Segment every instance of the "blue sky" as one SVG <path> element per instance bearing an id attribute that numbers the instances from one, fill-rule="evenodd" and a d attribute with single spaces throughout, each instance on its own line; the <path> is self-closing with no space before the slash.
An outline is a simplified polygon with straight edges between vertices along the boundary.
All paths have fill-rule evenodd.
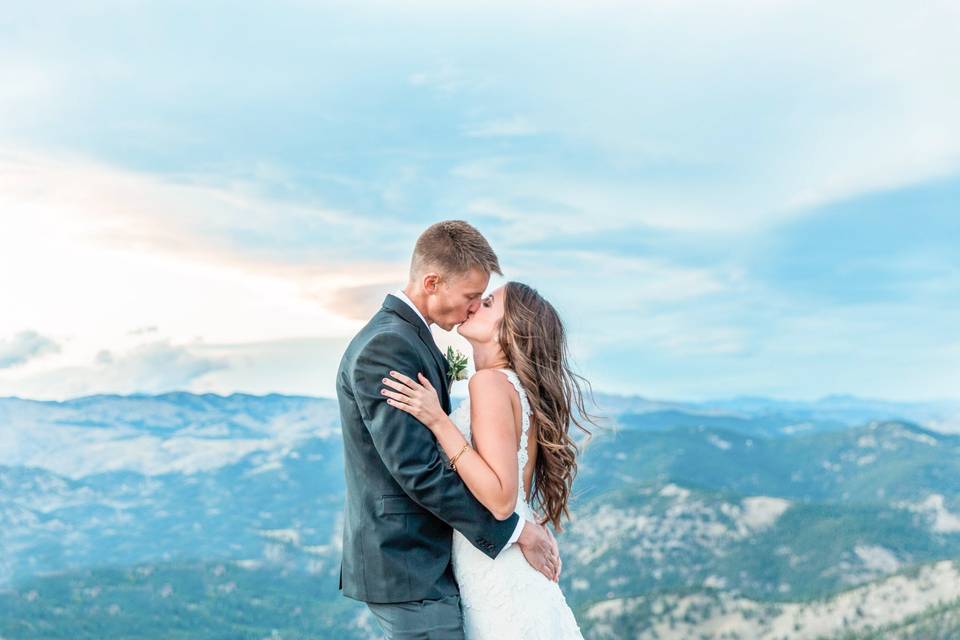
<path id="1" fill-rule="evenodd" d="M 577 368 L 601 390 L 692 401 L 750 393 L 805 400 L 836 392 L 901 400 L 960 397 L 960 72 L 960 10 L 950 3 L 671 2 L 451 3 L 302 2 L 230 3 L 101 2 L 78 9 L 43 3 L 7 8 L 0 29 L 0 282 L 8 303 L 0 317 L 0 395 L 61 399 L 91 393 L 171 390 L 330 395 L 339 354 L 385 293 L 403 284 L 412 243 L 425 226 L 444 217 L 468 219 L 490 239 L 509 278 L 533 284 L 559 308 L 567 323 Z M 440 344 L 459 340 L 437 331 Z"/>

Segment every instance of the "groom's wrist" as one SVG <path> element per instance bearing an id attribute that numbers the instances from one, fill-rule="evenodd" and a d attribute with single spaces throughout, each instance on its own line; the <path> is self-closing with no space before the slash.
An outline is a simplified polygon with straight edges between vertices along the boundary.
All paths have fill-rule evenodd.
<path id="1" fill-rule="evenodd" d="M 525 525 L 525 519 L 519 516 L 517 524 L 513 533 L 507 542 L 505 546 L 508 546 L 512 544 L 517 543 L 521 535 Z"/>
<path id="2" fill-rule="evenodd" d="M 524 547 L 537 543 L 539 537 L 536 530 L 536 523 L 521 518 L 518 527 L 519 534 L 517 540 L 517 545 Z"/>

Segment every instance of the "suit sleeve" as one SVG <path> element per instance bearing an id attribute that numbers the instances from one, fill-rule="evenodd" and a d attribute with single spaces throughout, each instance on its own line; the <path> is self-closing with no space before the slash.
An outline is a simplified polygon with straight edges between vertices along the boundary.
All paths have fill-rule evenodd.
<path id="1" fill-rule="evenodd" d="M 395 370 L 417 380 L 417 372 L 422 372 L 436 389 L 441 387 L 440 374 L 432 360 L 428 365 L 409 341 L 398 333 L 380 333 L 373 337 L 358 354 L 351 378 L 355 398 L 366 427 L 380 456 L 391 475 L 410 498 L 463 534 L 472 544 L 492 558 L 496 557 L 507 544 L 518 525 L 519 515 L 515 513 L 506 520 L 497 520 L 470 492 L 457 473 L 445 465 L 435 438 L 428 428 L 410 414 L 388 404 L 381 393 L 383 377 L 389 377 L 389 371 Z"/>

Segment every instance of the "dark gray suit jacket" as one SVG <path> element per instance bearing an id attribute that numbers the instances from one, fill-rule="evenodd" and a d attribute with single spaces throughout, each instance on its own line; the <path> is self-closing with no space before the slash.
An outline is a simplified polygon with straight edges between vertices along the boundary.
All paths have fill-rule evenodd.
<path id="1" fill-rule="evenodd" d="M 380 309 L 348 345 L 339 365 L 336 383 L 343 435 L 346 490 L 340 587 L 345 596 L 366 602 L 390 603 L 439 598 L 459 593 L 451 567 L 452 528 L 459 530 L 476 547 L 494 559 L 515 531 L 519 515 L 500 522 L 473 496 L 455 471 L 451 470 L 433 434 L 413 416 L 386 403 L 386 397 L 381 395 L 382 381 L 393 369 L 415 380 L 421 371 L 438 391 L 444 411 L 451 413 L 446 360 L 435 344 L 427 326 L 406 302 L 389 293 Z"/>

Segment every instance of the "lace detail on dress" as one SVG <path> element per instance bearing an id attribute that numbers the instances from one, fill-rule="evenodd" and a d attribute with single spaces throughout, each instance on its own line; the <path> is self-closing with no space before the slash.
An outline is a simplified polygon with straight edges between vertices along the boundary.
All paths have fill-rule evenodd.
<path id="1" fill-rule="evenodd" d="M 519 640 L 584 640 L 578 624 L 558 584 L 548 579 L 528 564 L 517 544 L 506 547 L 494 560 L 476 548 L 456 529 L 453 534 L 452 563 L 460 589 L 466 640 L 501 640 L 508 638 Z M 532 510 L 524 498 L 523 473 L 528 461 L 528 437 L 531 415 L 528 399 L 516 373 L 510 369 L 498 369 L 506 375 L 518 392 L 522 411 L 520 447 L 518 451 L 519 485 L 516 511 L 522 518 L 533 520 Z M 470 424 L 471 409 L 468 395 L 449 416 L 467 440 L 472 443 Z"/>

